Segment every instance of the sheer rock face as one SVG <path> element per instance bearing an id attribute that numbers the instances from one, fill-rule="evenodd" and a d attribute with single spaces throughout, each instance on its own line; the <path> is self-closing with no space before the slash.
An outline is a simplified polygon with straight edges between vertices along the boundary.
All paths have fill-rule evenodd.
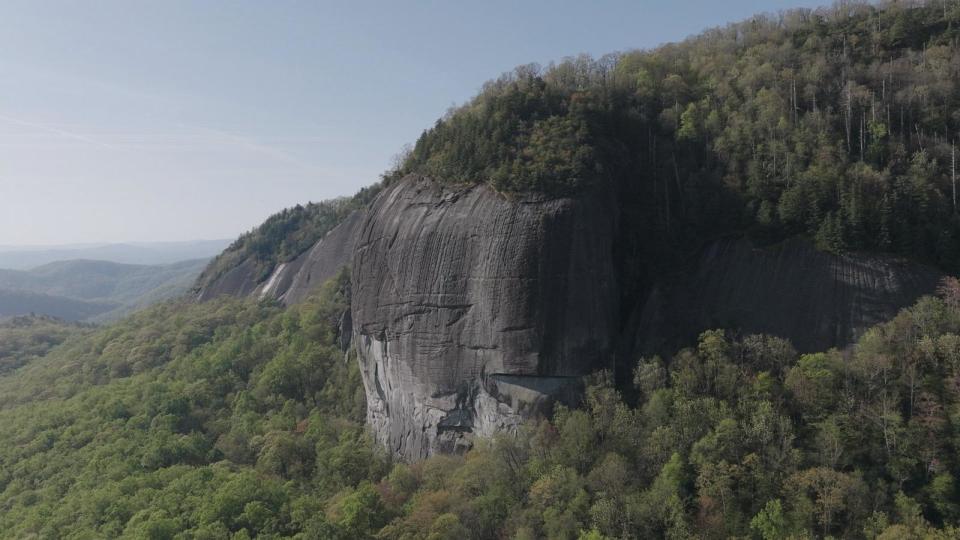
<path id="1" fill-rule="evenodd" d="M 901 309 L 914 303 L 918 297 L 934 292 L 943 274 L 931 268 L 891 256 L 865 254 L 835 255 L 819 251 L 800 239 L 789 240 L 776 247 L 761 249 L 744 239 L 727 239 L 713 242 L 701 254 L 695 268 L 675 279 L 661 283 L 651 293 L 643 311 L 636 342 L 643 353 L 659 352 L 692 343 L 699 332 L 707 329 L 722 328 L 745 333 L 765 333 L 787 338 L 802 353 L 850 345 L 869 327 L 892 318 Z"/>
<path id="2" fill-rule="evenodd" d="M 196 299 L 201 302 L 210 300 L 223 295 L 238 297 L 250 296 L 257 287 L 257 270 L 254 261 L 247 259 L 242 261 L 204 287 L 196 291 Z"/>
<path id="3" fill-rule="evenodd" d="M 473 439 L 516 430 L 525 418 L 548 413 L 556 401 L 572 401 L 580 391 L 580 376 L 610 365 L 615 349 L 633 360 L 640 353 L 670 353 L 693 342 L 702 330 L 717 328 L 746 333 L 766 333 L 788 338 L 803 353 L 851 344 L 866 329 L 935 290 L 942 274 L 930 268 L 889 256 L 861 254 L 839 256 L 820 252 L 799 239 L 761 250 L 745 239 L 722 239 L 707 246 L 689 269 L 679 269 L 656 285 L 628 322 L 619 319 L 620 292 L 614 258 L 616 206 L 593 199 L 506 198 L 487 186 L 446 187 L 422 177 L 410 176 L 384 189 L 368 209 L 355 212 L 299 258 L 278 266 L 267 279 L 258 282 L 254 261 L 242 261 L 199 294 L 202 300 L 220 294 L 276 298 L 288 304 L 302 301 L 310 290 L 351 265 L 352 306 L 339 323 L 342 349 L 356 348 L 367 397 L 367 420 L 380 442 L 403 460 L 416 460 L 436 453 L 460 451 L 472 445 Z"/>
<path id="4" fill-rule="evenodd" d="M 300 256 L 291 263 L 292 267 L 285 275 L 289 276 L 289 285 L 284 277 L 281 285 L 271 291 L 263 290 L 260 294 L 270 294 L 280 299 L 287 305 L 298 303 L 305 299 L 312 290 L 334 276 L 351 261 L 359 233 L 365 217 L 365 212 L 358 210 L 353 212 L 341 223 L 321 239 L 308 251 Z M 278 273 L 279 267 L 274 273 Z"/>
<path id="5" fill-rule="evenodd" d="M 609 354 L 616 331 L 617 297 L 612 257 L 613 217 L 601 204 L 587 200 L 522 198 L 510 201 L 486 186 L 446 188 L 423 177 L 408 177 L 382 192 L 368 212 L 358 239 L 352 265 L 352 317 L 354 337 L 368 400 L 368 420 L 380 441 L 396 454 L 409 460 L 468 447 L 472 438 L 516 429 L 522 419 L 548 410 L 554 401 L 575 392 L 579 377 L 597 368 Z"/>
<path id="6" fill-rule="evenodd" d="M 360 228 L 364 221 L 365 211 L 358 210 L 351 213 L 345 220 L 314 244 L 312 248 L 290 262 L 278 264 L 266 280 L 258 282 L 256 274 L 256 266 L 253 260 L 244 260 L 198 293 L 197 297 L 200 302 L 222 295 L 228 295 L 240 297 L 275 298 L 288 305 L 303 301 L 312 289 L 333 277 L 350 262 Z"/>

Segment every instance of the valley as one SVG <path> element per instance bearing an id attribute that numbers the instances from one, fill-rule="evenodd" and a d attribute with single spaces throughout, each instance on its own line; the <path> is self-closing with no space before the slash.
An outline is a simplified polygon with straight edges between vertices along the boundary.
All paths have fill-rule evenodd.
<path id="1" fill-rule="evenodd" d="M 956 135 L 960 130 L 960 7 L 948 2 L 842 3 L 759 16 L 651 49 L 570 57 L 547 66 L 523 65 L 484 84 L 476 96 L 440 117 L 375 181 L 354 195 L 283 208 L 209 258 L 146 265 L 86 260 L 51 262 L 24 270 L 0 271 L 0 374 L 0 538 L 57 538 L 483 540 L 721 539 L 960 538 L 960 212 L 956 200 Z"/>
<path id="2" fill-rule="evenodd" d="M 0 269 L 0 318 L 33 314 L 48 315 L 68 321 L 101 322 L 113 321 L 136 310 L 157 302 L 182 295 L 191 287 L 196 277 L 207 264 L 207 258 L 165 265 L 135 265 L 93 260 L 73 260 L 53 262 L 27 270 Z"/>

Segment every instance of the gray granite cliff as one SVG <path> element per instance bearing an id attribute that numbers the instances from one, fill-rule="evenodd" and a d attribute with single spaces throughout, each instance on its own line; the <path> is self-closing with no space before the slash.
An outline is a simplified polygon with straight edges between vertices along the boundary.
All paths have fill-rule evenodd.
<path id="1" fill-rule="evenodd" d="M 832 255 L 796 239 L 763 249 L 744 239 L 721 239 L 708 244 L 686 268 L 675 268 L 645 292 L 641 301 L 624 312 L 624 272 L 615 257 L 618 219 L 615 205 L 588 197 L 552 199 L 534 196 L 504 196 L 488 186 L 445 186 L 424 177 L 409 176 L 384 188 L 367 209 L 355 211 L 309 250 L 288 263 L 276 266 L 266 279 L 254 280 L 256 265 L 245 259 L 200 291 L 201 300 L 221 294 L 277 299 L 288 304 L 303 301 L 309 291 L 347 266 L 351 268 L 352 307 L 341 319 L 341 346 L 356 349 L 367 397 L 367 420 L 379 442 L 405 461 L 468 448 L 476 438 L 516 430 L 523 420 L 549 412 L 557 401 L 577 401 L 582 375 L 611 366 L 618 374 L 641 354 L 670 353 L 691 343 L 702 330 L 720 328 L 743 333 L 767 333 L 789 338 L 801 352 L 849 345 L 866 329 L 934 290 L 942 274 L 931 268 L 895 257 L 867 254 Z M 626 359 L 622 366 L 612 366 L 614 357 Z"/>
<path id="2" fill-rule="evenodd" d="M 368 401 L 367 419 L 380 441 L 399 456 L 412 460 L 470 445 L 472 438 L 515 429 L 524 417 L 547 411 L 555 399 L 575 390 L 581 376 L 602 366 L 616 336 L 617 292 L 611 246 L 613 219 L 601 204 L 584 200 L 508 199 L 484 185 L 458 188 L 444 187 L 425 178 L 410 177 L 386 189 L 372 205 L 358 240 L 352 266 L 353 330 Z"/>
<path id="3" fill-rule="evenodd" d="M 302 301 L 314 287 L 333 277 L 350 262 L 359 230 L 364 221 L 365 211 L 358 210 L 353 212 L 309 249 L 290 262 L 278 264 L 266 279 L 260 281 L 256 279 L 256 265 L 252 259 L 244 259 L 217 279 L 197 291 L 196 298 L 201 302 L 222 295 L 241 297 L 274 298 L 288 305 Z"/>
<path id="4" fill-rule="evenodd" d="M 912 304 L 921 296 L 934 293 L 943 274 L 932 268 L 894 256 L 861 253 L 838 255 L 818 251 L 801 239 L 792 239 L 769 248 L 758 248 L 747 239 L 717 240 L 702 250 L 694 266 L 655 285 L 644 306 L 635 342 L 642 353 L 664 352 L 692 342 L 702 330 L 721 328 L 746 334 L 765 333 L 788 338 L 801 353 L 851 345 L 868 327 L 892 318 L 899 310 Z"/>

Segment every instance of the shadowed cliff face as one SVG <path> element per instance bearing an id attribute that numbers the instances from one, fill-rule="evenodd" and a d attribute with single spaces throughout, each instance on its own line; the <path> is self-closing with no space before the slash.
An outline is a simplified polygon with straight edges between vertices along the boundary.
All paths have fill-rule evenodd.
<path id="1" fill-rule="evenodd" d="M 930 268 L 891 257 L 863 254 L 837 256 L 817 251 L 799 239 L 760 250 L 746 240 L 719 240 L 707 246 L 689 269 L 676 272 L 653 287 L 630 321 L 619 320 L 619 307 L 625 290 L 613 256 L 617 213 L 594 199 L 507 198 L 486 186 L 446 187 L 423 177 L 410 176 L 384 189 L 367 209 L 354 212 L 300 257 L 276 267 L 266 280 L 256 281 L 256 264 L 245 259 L 199 293 L 200 300 L 220 294 L 276 298 L 287 304 L 299 302 L 314 288 L 350 264 L 353 304 L 341 322 L 342 347 L 356 346 L 367 397 L 367 420 L 380 442 L 401 459 L 416 460 L 438 452 L 455 452 L 471 446 L 474 438 L 517 429 L 524 419 L 549 412 L 556 401 L 574 401 L 580 390 L 580 377 L 597 369 L 612 367 L 614 343 L 628 361 L 619 367 L 629 369 L 637 354 L 670 353 L 693 342 L 701 331 L 717 327 L 747 333 L 766 333 L 788 338 L 803 352 L 850 344 L 869 326 L 893 317 L 899 309 L 934 291 L 942 274 Z"/>
<path id="2" fill-rule="evenodd" d="M 509 201 L 488 187 L 444 188 L 425 178 L 410 177 L 386 189 L 372 206 L 361 231 L 352 265 L 354 343 L 357 347 L 368 398 L 368 419 L 379 439 L 402 458 L 413 459 L 470 444 L 471 436 L 515 429 L 522 417 L 545 411 L 555 397 L 578 385 L 577 377 L 598 368 L 609 352 L 616 333 L 617 298 L 611 252 L 613 218 L 598 204 L 587 201 L 522 199 Z"/>
<path id="3" fill-rule="evenodd" d="M 694 270 L 655 286 L 644 308 L 636 339 L 637 346 L 643 353 L 664 352 L 691 343 L 702 330 L 722 328 L 745 333 L 768 333 L 789 339 L 799 351 L 808 352 L 849 345 L 871 326 L 890 319 L 901 309 L 912 304 L 918 297 L 934 292 L 943 274 L 931 268 L 893 257 L 867 254 L 835 255 L 818 251 L 802 240 L 790 240 L 776 247 L 760 249 L 745 239 L 715 241 L 702 252 Z"/>
<path id="4" fill-rule="evenodd" d="M 224 295 L 239 297 L 245 297 L 251 295 L 258 285 L 255 265 L 252 260 L 246 259 L 226 272 L 211 283 L 197 291 L 196 296 L 198 301 L 206 301 Z"/>

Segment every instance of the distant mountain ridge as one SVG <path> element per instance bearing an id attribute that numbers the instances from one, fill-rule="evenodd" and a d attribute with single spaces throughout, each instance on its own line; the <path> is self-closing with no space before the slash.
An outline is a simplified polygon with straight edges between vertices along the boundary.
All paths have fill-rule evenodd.
<path id="1" fill-rule="evenodd" d="M 231 239 L 217 239 L 176 242 L 150 242 L 60 245 L 56 246 L 0 246 L 0 268 L 25 270 L 60 261 L 71 261 L 81 259 L 103 261 L 125 264 L 148 265 L 165 265 L 193 259 L 209 258 L 219 254 L 231 244 Z"/>
<path id="2" fill-rule="evenodd" d="M 0 289 L 0 320 L 23 315 L 43 315 L 69 321 L 83 321 L 94 320 L 107 313 L 120 308 L 119 304 L 88 301 L 60 296 L 24 291 Z"/>
<path id="3" fill-rule="evenodd" d="M 97 260 L 74 260 L 53 262 L 30 270 L 0 270 L 0 318 L 33 313 L 53 316 L 70 321 L 102 322 L 112 320 L 141 307 L 183 294 L 208 262 L 207 257 L 163 265 L 136 265 Z"/>

